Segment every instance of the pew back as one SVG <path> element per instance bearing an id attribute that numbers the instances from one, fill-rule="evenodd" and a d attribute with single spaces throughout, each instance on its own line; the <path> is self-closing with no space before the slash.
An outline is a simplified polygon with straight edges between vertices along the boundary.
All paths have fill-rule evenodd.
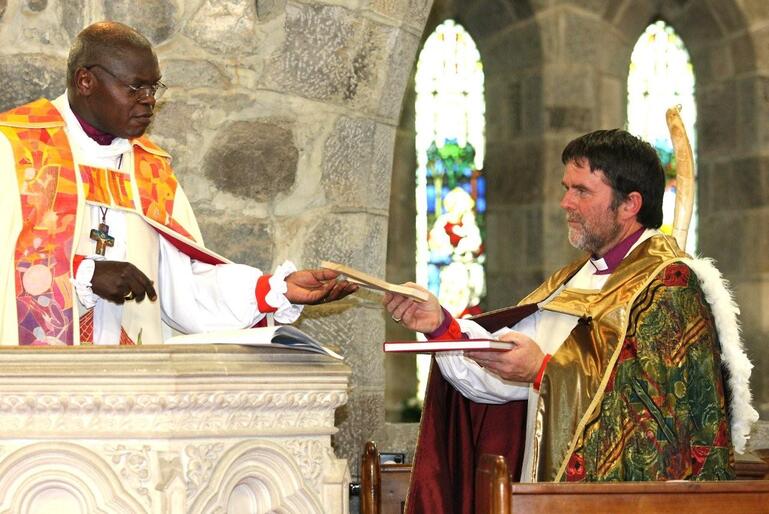
<path id="1" fill-rule="evenodd" d="M 716 482 L 691 482 L 687 481 L 572 484 L 568 483 L 545 483 L 525 484 L 512 482 L 504 458 L 500 456 L 484 455 L 480 459 L 476 474 L 476 514 L 531 514 L 547 512 L 567 512 L 571 514 L 613 514 L 618 512 L 668 514 L 681 514 L 685 512 L 696 512 L 700 514 L 751 513 L 769 513 L 769 480 L 743 480 Z"/>
<path id="2" fill-rule="evenodd" d="M 411 475 L 411 465 L 405 464 L 381 464 L 379 451 L 373 441 L 367 441 L 362 458 L 361 473 L 361 514 L 402 514 Z"/>
<path id="3" fill-rule="evenodd" d="M 653 482 L 582 484 L 549 483 L 541 484 L 512 484 L 511 489 L 509 514 L 552 512 L 568 512 L 574 514 L 611 514 L 619 512 L 633 512 L 663 514 L 681 514 L 685 512 L 696 512 L 700 514 L 749 513 L 769 513 L 769 481 L 678 482 Z"/>

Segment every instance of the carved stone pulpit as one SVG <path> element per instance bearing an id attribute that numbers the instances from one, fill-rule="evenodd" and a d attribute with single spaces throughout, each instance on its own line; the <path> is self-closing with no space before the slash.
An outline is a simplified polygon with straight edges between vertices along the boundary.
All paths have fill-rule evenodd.
<path id="1" fill-rule="evenodd" d="M 331 447 L 335 409 L 347 402 L 348 366 L 328 357 L 296 351 L 223 345 L 179 346 L 150 345 L 134 347 L 0 347 L 0 513 L 27 514 L 116 514 L 260 513 L 273 511 L 292 513 L 347 513 L 349 470 L 346 461 L 336 458 Z"/>

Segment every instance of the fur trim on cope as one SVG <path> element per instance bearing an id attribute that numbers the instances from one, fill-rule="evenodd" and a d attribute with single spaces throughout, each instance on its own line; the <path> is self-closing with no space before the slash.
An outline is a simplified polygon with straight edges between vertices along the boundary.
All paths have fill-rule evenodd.
<path id="1" fill-rule="evenodd" d="M 752 405 L 752 396 L 749 384 L 750 374 L 753 367 L 744 350 L 738 318 L 739 308 L 735 302 L 727 282 L 715 266 L 712 259 L 704 258 L 686 259 L 682 261 L 696 273 L 714 318 L 721 348 L 722 360 L 727 370 L 727 384 L 729 391 L 729 413 L 732 442 L 736 453 L 743 454 L 753 425 L 759 419 L 759 415 Z"/>

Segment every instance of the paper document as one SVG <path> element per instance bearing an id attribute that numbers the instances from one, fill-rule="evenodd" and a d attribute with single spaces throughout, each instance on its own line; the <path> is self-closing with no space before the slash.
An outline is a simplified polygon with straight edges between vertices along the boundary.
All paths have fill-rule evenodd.
<path id="1" fill-rule="evenodd" d="M 324 354 L 342 361 L 342 356 L 295 327 L 286 325 L 269 327 L 262 327 L 239 330 L 211 332 L 176 336 L 167 340 L 164 344 L 232 344 L 252 346 L 276 346 L 291 349 Z"/>
<path id="2" fill-rule="evenodd" d="M 337 271 L 347 276 L 350 281 L 358 284 L 364 287 L 383 291 L 387 291 L 409 297 L 417 301 L 422 302 L 428 301 L 429 293 L 413 287 L 389 283 L 383 280 L 368 274 L 345 265 L 327 261 L 321 261 L 320 267 L 332 270 Z"/>

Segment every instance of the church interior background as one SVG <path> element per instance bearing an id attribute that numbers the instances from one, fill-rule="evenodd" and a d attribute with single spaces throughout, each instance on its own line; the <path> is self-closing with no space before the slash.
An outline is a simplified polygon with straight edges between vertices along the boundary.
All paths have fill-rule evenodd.
<path id="1" fill-rule="evenodd" d="M 63 91 L 67 48 L 79 30 L 93 21 L 112 18 L 137 28 L 155 43 L 168 92 L 159 105 L 150 135 L 173 155 L 176 171 L 196 211 L 207 245 L 224 256 L 269 270 L 288 257 L 306 268 L 325 260 L 342 262 L 397 283 L 416 279 L 440 291 L 465 279 L 467 286 L 448 292 L 457 313 L 497 308 L 516 302 L 554 269 L 577 255 L 568 243 L 560 209 L 561 149 L 574 137 L 598 128 L 628 127 L 652 140 L 665 158 L 665 139 L 643 115 L 662 93 L 681 106 L 696 146 L 698 203 L 695 252 L 714 259 L 732 286 L 741 309 L 744 340 L 755 366 L 752 385 L 761 420 L 751 444 L 769 448 L 769 314 L 769 3 L 762 0 L 247 0 L 0 0 L 0 108 L 5 109 L 42 96 L 53 98 Z M 347 458 L 354 478 L 364 441 L 374 438 L 381 449 L 412 454 L 417 429 L 418 387 L 416 359 L 382 355 L 383 340 L 414 338 L 384 315 L 376 293 L 364 292 L 336 304 L 307 308 L 299 326 L 319 339 L 339 346 L 352 370 L 348 404 L 336 411 L 336 455 Z M 673 47 L 666 68 L 643 53 L 663 40 Z"/>

